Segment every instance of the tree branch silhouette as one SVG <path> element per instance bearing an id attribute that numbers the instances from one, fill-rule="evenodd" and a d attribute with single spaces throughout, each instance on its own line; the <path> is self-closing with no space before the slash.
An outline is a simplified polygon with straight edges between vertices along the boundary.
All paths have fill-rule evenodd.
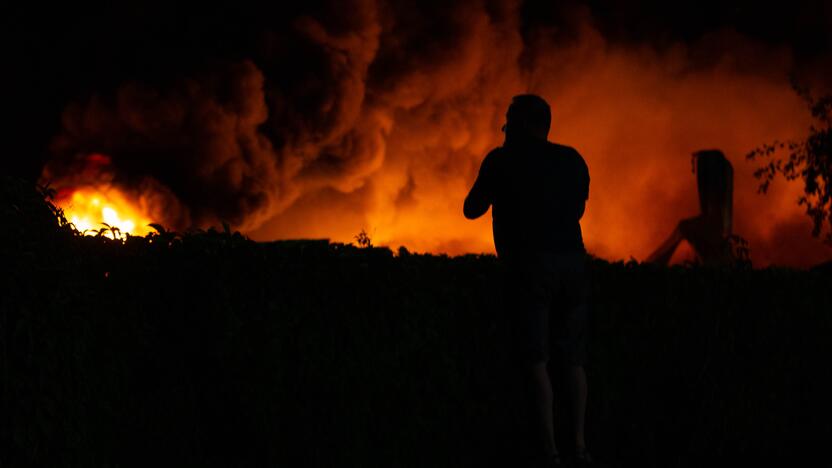
<path id="1" fill-rule="evenodd" d="M 799 197 L 798 204 L 805 207 L 806 213 L 813 221 L 812 236 L 823 238 L 824 242 L 832 245 L 832 94 L 814 98 L 807 87 L 802 86 L 793 79 L 792 86 L 799 96 L 803 98 L 816 122 L 810 126 L 808 135 L 803 139 L 784 141 L 777 140 L 761 145 L 747 154 L 747 160 L 756 160 L 769 159 L 768 163 L 757 168 L 753 174 L 760 182 L 757 193 L 766 193 L 772 182 L 779 174 L 789 181 L 801 179 L 804 185 L 804 194 Z M 788 156 L 779 157 L 784 151 Z"/>

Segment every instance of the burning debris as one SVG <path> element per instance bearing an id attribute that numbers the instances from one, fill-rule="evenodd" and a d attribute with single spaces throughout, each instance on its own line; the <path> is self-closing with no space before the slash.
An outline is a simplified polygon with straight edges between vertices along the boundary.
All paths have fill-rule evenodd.
<path id="1" fill-rule="evenodd" d="M 59 191 L 56 198 L 56 203 L 63 207 L 67 220 L 73 224 L 77 230 L 88 235 L 98 234 L 98 230 L 104 227 L 106 231 L 105 235 L 113 238 L 121 234 L 126 234 L 142 236 L 152 231 L 149 225 L 152 221 L 143 214 L 140 209 L 133 206 L 133 201 L 128 198 L 115 187 L 83 187 Z"/>
<path id="2" fill-rule="evenodd" d="M 150 178 L 145 178 L 134 184 L 124 183 L 113 168 L 111 158 L 105 155 L 94 153 L 64 161 L 53 161 L 44 168 L 42 179 L 45 185 L 53 185 L 56 191 L 54 203 L 63 209 L 65 217 L 79 231 L 88 235 L 98 235 L 100 230 L 104 235 L 113 238 L 127 234 L 141 236 L 153 231 L 148 225 L 162 219 L 171 219 L 171 214 L 180 213 L 181 218 L 186 220 L 187 212 L 170 192 Z"/>

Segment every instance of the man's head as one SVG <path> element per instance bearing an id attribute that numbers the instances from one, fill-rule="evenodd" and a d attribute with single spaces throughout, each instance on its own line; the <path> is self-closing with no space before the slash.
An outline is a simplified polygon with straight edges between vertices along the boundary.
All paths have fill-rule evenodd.
<path id="1" fill-rule="evenodd" d="M 506 133 L 506 140 L 533 138 L 547 140 L 551 121 L 550 107 L 547 102 L 539 96 L 532 94 L 523 94 L 514 96 L 506 114 L 506 123 L 502 130 Z"/>

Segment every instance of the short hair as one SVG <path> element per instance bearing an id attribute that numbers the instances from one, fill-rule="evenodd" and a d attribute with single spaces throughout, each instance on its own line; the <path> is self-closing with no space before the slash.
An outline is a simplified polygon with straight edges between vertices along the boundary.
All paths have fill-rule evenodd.
<path id="1" fill-rule="evenodd" d="M 528 125 L 535 127 L 547 134 L 551 124 L 551 113 L 549 104 L 540 96 L 533 94 L 522 94 L 513 97 L 507 113 L 507 121 L 511 122 L 516 119 L 519 121 L 523 121 Z"/>

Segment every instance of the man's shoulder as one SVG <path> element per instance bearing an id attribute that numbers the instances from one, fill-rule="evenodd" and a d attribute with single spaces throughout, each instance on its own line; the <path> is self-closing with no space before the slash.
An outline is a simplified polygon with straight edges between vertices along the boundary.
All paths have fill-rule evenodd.
<path id="1" fill-rule="evenodd" d="M 500 157 L 504 152 L 505 152 L 503 147 L 502 146 L 498 146 L 493 148 L 486 154 L 486 158 L 490 158 L 492 159 Z"/>
<path id="2" fill-rule="evenodd" d="M 549 153 L 560 158 L 565 158 L 569 160 L 571 164 L 581 168 L 586 168 L 586 162 L 579 152 L 573 147 L 552 142 L 547 142 L 549 145 Z"/>
<path id="3" fill-rule="evenodd" d="M 482 164 L 485 166 L 492 166 L 497 163 L 504 158 L 505 153 L 504 148 L 500 147 L 495 147 L 488 152 L 483 160 Z"/>
<path id="4" fill-rule="evenodd" d="M 583 159 L 578 151 L 573 147 L 553 142 L 546 142 L 550 151 L 559 155 L 565 155 L 571 157 L 575 157 Z"/>

